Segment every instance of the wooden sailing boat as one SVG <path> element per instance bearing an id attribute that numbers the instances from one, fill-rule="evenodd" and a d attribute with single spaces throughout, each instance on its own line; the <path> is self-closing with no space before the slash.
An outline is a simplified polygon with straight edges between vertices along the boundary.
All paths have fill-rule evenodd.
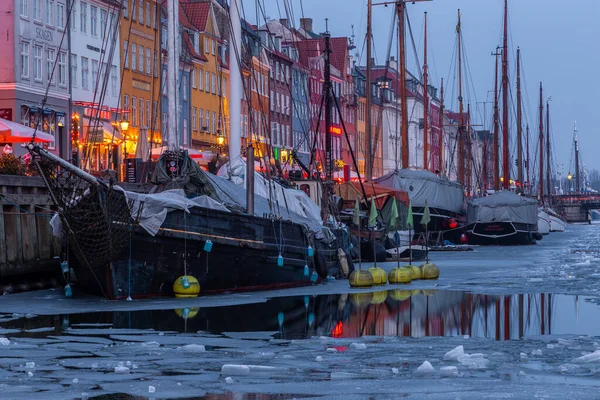
<path id="1" fill-rule="evenodd" d="M 69 241 L 71 266 L 77 275 L 78 287 L 85 292 L 99 294 L 111 299 L 171 295 L 175 283 L 187 290 L 196 277 L 203 293 L 213 291 L 252 290 L 310 284 L 328 276 L 326 253 L 338 250 L 331 246 L 331 232 L 318 221 L 308 220 L 284 209 L 280 210 L 281 218 L 268 216 L 271 208 L 267 199 L 255 195 L 250 184 L 248 192 L 225 179 L 204 172 L 177 144 L 176 111 L 178 65 L 179 61 L 176 28 L 179 24 L 177 0 L 168 0 L 168 88 L 169 108 L 168 151 L 161 156 L 151 181 L 156 185 L 152 194 L 144 195 L 127 192 L 109 182 L 98 179 L 31 143 L 28 149 L 44 161 L 36 163 L 56 205 Z M 231 85 L 231 128 L 230 153 L 233 157 L 240 154 L 240 129 L 241 73 L 236 55 L 241 53 L 241 25 L 237 0 L 233 0 L 229 10 L 235 51 L 230 51 Z M 249 182 L 253 182 L 253 146 L 247 148 Z M 164 189 L 178 189 L 177 194 Z"/>
<path id="2" fill-rule="evenodd" d="M 476 199 L 469 201 L 467 213 L 468 231 L 468 239 L 470 244 L 487 245 L 509 245 L 532 244 L 541 237 L 538 232 L 537 201 L 516 194 L 510 191 L 509 161 L 508 100 L 508 0 L 504 1 L 504 30 L 502 54 L 502 68 L 503 128 L 503 176 L 498 178 L 498 168 L 495 168 L 495 183 L 502 182 L 503 190 L 486 197 Z M 496 109 L 494 119 L 496 128 L 497 114 Z"/>

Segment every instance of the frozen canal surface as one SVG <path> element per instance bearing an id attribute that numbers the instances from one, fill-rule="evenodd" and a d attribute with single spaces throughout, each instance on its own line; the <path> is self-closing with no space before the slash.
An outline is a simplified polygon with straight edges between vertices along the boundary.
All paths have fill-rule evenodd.
<path id="1" fill-rule="evenodd" d="M 569 226 L 567 232 L 548 235 L 538 245 L 529 247 L 477 248 L 473 252 L 433 253 L 432 258 L 441 269 L 441 279 L 357 291 L 349 289 L 347 280 L 283 291 L 201 297 L 197 299 L 166 299 L 126 302 L 110 302 L 88 297 L 64 298 L 60 289 L 0 296 L 0 399 L 279 399 L 306 398 L 329 399 L 600 399 L 600 226 Z M 396 264 L 383 264 L 388 270 Z"/>

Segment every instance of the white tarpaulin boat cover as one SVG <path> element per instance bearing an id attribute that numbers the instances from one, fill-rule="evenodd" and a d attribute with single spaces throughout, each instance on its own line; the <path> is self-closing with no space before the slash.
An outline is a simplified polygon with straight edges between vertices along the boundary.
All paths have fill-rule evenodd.
<path id="1" fill-rule="evenodd" d="M 538 209 L 536 200 L 517 195 L 513 192 L 507 191 L 501 191 L 489 196 L 475 199 L 469 202 L 467 216 L 468 223 L 508 222 L 531 224 L 537 224 L 538 220 Z"/>
<path id="2" fill-rule="evenodd" d="M 459 214 L 463 214 L 465 197 L 463 188 L 460 184 L 438 176 L 431 172 L 423 170 L 401 169 L 389 173 L 373 181 L 387 187 L 389 187 L 407 192 L 412 203 L 412 207 L 424 207 L 426 199 L 430 207 L 445 210 Z"/>

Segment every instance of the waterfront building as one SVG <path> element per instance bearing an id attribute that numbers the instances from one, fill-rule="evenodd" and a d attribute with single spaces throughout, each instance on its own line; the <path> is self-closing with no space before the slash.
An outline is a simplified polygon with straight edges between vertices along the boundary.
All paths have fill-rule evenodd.
<path id="1" fill-rule="evenodd" d="M 51 152 L 65 158 L 70 158 L 69 128 L 69 89 L 70 85 L 68 68 L 69 44 L 68 30 L 66 26 L 67 9 L 65 0 L 42 1 L 38 0 L 5 0 L 0 2 L 0 24 L 4 30 L 0 39 L 1 47 L 5 49 L 0 67 L 0 117 L 27 125 L 52 135 L 56 140 L 43 145 Z M 24 150 L 13 144 L 14 154 L 23 154 Z"/>

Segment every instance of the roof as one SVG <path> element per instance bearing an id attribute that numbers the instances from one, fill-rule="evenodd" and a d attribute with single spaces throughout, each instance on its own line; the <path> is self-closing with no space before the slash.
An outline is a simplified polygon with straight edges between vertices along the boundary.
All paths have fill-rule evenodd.
<path id="1" fill-rule="evenodd" d="M 409 197 L 407 192 L 387 187 L 373 182 L 363 183 L 364 190 L 368 198 L 370 199 L 374 197 L 376 199 L 390 197 L 395 197 L 396 200 L 408 206 L 409 202 Z M 336 193 L 346 201 L 354 201 L 358 198 L 361 202 L 364 197 L 360 182 L 347 182 L 336 186 Z"/>
<path id="2" fill-rule="evenodd" d="M 206 31 L 207 24 L 210 13 L 211 7 L 211 3 L 204 3 L 192 2 L 189 0 L 181 0 L 180 5 L 189 22 L 197 29 L 202 32 Z"/>

